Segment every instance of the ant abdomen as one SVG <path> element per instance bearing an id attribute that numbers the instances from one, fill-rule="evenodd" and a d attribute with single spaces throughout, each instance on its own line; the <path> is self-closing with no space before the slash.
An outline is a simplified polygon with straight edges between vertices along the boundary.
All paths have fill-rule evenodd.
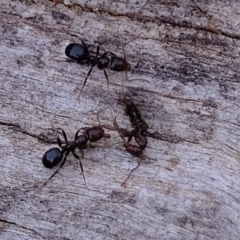
<path id="1" fill-rule="evenodd" d="M 59 148 L 55 147 L 53 148 L 52 148 L 45 152 L 42 158 L 42 161 L 43 165 L 47 168 L 52 168 L 56 166 L 62 159 L 63 158 L 63 154 Z"/>
<path id="2" fill-rule="evenodd" d="M 89 53 L 88 49 L 84 43 L 82 41 L 83 45 L 76 43 L 70 43 L 65 49 L 65 55 L 71 59 L 76 61 L 79 62 L 80 62 L 89 58 Z"/>
<path id="3" fill-rule="evenodd" d="M 138 146 L 131 144 L 127 142 L 122 146 L 124 146 L 127 152 L 136 157 L 138 157 L 142 155 L 143 153 L 142 149 Z"/>

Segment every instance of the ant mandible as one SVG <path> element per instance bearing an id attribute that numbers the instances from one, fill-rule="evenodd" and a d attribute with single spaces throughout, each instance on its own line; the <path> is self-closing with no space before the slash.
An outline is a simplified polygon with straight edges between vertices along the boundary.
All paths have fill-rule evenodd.
<path id="1" fill-rule="evenodd" d="M 78 98 L 80 98 L 82 92 L 88 78 L 92 71 L 93 67 L 97 66 L 100 70 L 103 70 L 107 81 L 108 86 L 109 84 L 109 79 L 107 73 L 105 69 L 108 67 L 112 70 L 115 71 L 125 71 L 130 70 L 130 64 L 126 61 L 125 57 L 123 58 L 117 56 L 113 53 L 109 51 L 105 52 L 99 57 L 99 46 L 97 46 L 97 48 L 96 55 L 90 54 L 89 50 L 86 44 L 81 40 L 82 44 L 76 43 L 70 43 L 65 49 L 65 55 L 69 58 L 75 61 L 80 64 L 91 64 L 91 68 L 90 68 L 81 88 Z"/>
<path id="2" fill-rule="evenodd" d="M 88 142 L 96 142 L 102 139 L 110 138 L 110 135 L 105 133 L 103 127 L 101 127 L 99 118 L 99 114 L 103 111 L 110 107 L 107 107 L 97 113 L 97 117 L 99 122 L 99 126 L 96 126 L 88 128 L 80 128 L 75 134 L 75 136 L 74 141 L 68 141 L 66 134 L 64 130 L 62 130 L 62 134 L 64 138 L 65 142 L 63 143 L 60 138 L 57 138 L 57 143 L 59 147 L 60 148 L 56 147 L 51 148 L 45 152 L 42 158 L 42 162 L 45 167 L 48 168 L 52 168 L 59 164 L 61 162 L 60 166 L 58 168 L 48 179 L 37 191 L 39 191 L 46 185 L 49 180 L 51 180 L 64 165 L 66 161 L 67 156 L 72 152 L 73 156 L 79 160 L 79 164 L 83 175 L 84 182 L 87 188 L 88 188 L 85 180 L 84 170 L 83 172 L 83 166 L 79 156 L 74 152 L 77 148 L 81 150 L 86 148 Z M 81 135 L 79 135 L 80 130 L 81 130 L 84 129 L 84 133 Z M 36 191 L 35 191 L 33 195 L 35 195 Z"/>

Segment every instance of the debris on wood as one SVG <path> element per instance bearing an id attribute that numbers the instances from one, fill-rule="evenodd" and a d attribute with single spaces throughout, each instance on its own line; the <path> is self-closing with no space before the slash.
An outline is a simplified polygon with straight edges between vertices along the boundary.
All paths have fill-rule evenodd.
<path id="1" fill-rule="evenodd" d="M 65 4 L 63 5 L 68 6 L 72 5 L 69 0 L 53 0 L 54 4 L 56 5 L 60 3 Z"/>

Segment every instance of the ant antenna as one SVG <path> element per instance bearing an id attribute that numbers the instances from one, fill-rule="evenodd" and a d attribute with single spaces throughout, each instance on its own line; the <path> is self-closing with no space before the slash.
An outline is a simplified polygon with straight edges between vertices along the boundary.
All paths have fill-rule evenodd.
<path id="1" fill-rule="evenodd" d="M 128 180 L 133 172 L 140 166 L 140 162 L 138 162 L 138 165 L 130 171 L 130 172 L 127 177 L 121 185 L 121 186 L 125 187 L 126 185 L 127 180 Z"/>
<path id="2" fill-rule="evenodd" d="M 103 69 L 104 74 L 106 79 L 107 79 L 107 83 L 108 89 L 110 89 L 109 85 L 110 83 L 109 78 L 105 69 Z"/>
<path id="3" fill-rule="evenodd" d="M 117 116 L 114 116 L 113 112 L 111 111 L 113 119 L 113 125 L 115 129 L 116 129 L 119 135 L 122 139 L 124 142 L 125 144 L 126 142 L 126 141 L 122 135 L 120 133 L 120 128 L 118 124 L 116 118 L 117 120 Z"/>
<path id="4" fill-rule="evenodd" d="M 79 164 L 83 177 L 84 183 L 87 189 L 89 190 L 89 189 L 86 182 L 84 173 L 83 168 L 83 166 L 79 156 L 73 151 L 72 150 L 72 155 L 73 153 L 74 157 L 78 159 Z"/>
<path id="5" fill-rule="evenodd" d="M 116 100 L 115 102 L 103 109 L 98 111 L 97 113 L 97 117 L 99 124 L 99 126 L 101 126 L 100 122 L 100 118 L 99 117 L 100 113 L 105 111 L 106 110 L 110 108 L 111 109 L 117 102 Z"/>
<path id="6" fill-rule="evenodd" d="M 125 49 L 125 45 L 126 46 L 133 41 L 134 41 L 140 37 L 141 35 L 141 33 L 140 33 L 134 37 L 130 40 L 126 42 L 123 44 L 123 43 L 121 44 L 122 48 L 122 50 L 123 58 L 126 59 Z M 124 81 L 122 78 L 122 90 L 124 98 L 125 98 L 124 85 Z M 123 71 L 125 72 L 125 78 L 128 82 L 129 80 L 128 79 L 127 70 Z M 132 80 L 129 81 L 139 80 L 142 80 L 140 79 L 134 79 Z"/>
<path id="7" fill-rule="evenodd" d="M 80 159 L 79 159 L 78 163 L 79 161 L 79 166 L 83 175 L 84 182 L 87 189 L 89 190 L 88 186 L 86 182 L 84 173 L 82 163 Z"/>
<path id="8" fill-rule="evenodd" d="M 126 59 L 125 52 L 125 47 L 122 43 L 122 52 L 124 59 Z M 124 81 L 122 77 L 122 90 L 124 98 L 125 98 L 124 85 Z M 127 75 L 127 71 L 125 69 L 124 73 L 125 71 L 125 75 L 126 79 L 128 79 Z"/>

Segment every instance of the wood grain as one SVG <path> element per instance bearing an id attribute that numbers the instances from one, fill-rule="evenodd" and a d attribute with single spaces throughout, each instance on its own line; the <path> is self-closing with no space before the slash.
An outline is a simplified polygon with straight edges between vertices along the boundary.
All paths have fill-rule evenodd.
<path id="1" fill-rule="evenodd" d="M 240 33 L 240 7 L 238 1 L 151 1 L 140 11 L 135 21 L 134 15 L 146 1 L 133 0 L 107 1 L 91 1 L 71 0 L 71 6 L 55 5 L 52 1 L 34 0 L 18 0 L 1 2 L 0 17 L 0 62 L 0 155 L 0 239 L 12 239 L 158 239 L 239 239 L 240 231 L 240 166 L 239 162 L 240 132 L 240 69 L 239 65 Z M 85 188 L 77 161 L 71 154 L 64 167 L 33 199 L 31 195 L 55 171 L 44 168 L 41 162 L 42 154 L 53 145 L 40 142 L 38 136 L 56 137 L 59 128 L 64 128 L 71 140 L 79 127 L 98 125 L 96 112 L 117 101 L 122 92 L 122 79 L 126 90 L 139 108 L 155 137 L 149 138 L 142 165 L 133 173 L 125 189 L 120 186 L 129 172 L 137 163 L 136 159 L 128 154 L 120 144 L 121 140 L 113 128 L 112 117 L 108 109 L 100 115 L 101 123 L 112 137 L 107 143 L 113 147 L 106 147 L 103 141 L 96 144 L 97 148 L 86 150 L 82 160 L 89 190 Z M 93 45 L 93 51 L 99 44 L 101 52 L 108 50 L 122 56 L 121 46 L 138 35 L 142 34 L 124 48 L 132 69 L 126 81 L 124 74 L 107 71 L 111 82 L 109 90 L 102 70 L 94 69 L 84 89 L 81 100 L 77 100 L 78 90 L 90 67 L 65 61 L 64 49 L 68 43 L 82 40 Z M 113 109 L 121 128 L 130 128 L 129 120 L 124 114 L 124 106 L 118 102 Z M 130 79 L 143 79 L 149 81 L 134 81 Z"/>

